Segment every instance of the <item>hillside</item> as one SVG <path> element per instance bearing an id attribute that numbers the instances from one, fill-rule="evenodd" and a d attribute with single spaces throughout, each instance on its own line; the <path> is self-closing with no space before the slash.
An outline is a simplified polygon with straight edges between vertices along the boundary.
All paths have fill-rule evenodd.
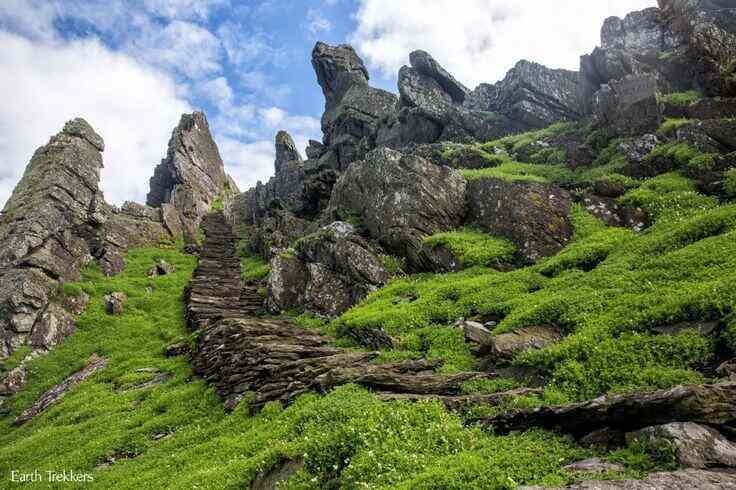
<path id="1" fill-rule="evenodd" d="M 467 89 L 425 51 L 414 51 L 398 76 L 398 96 L 371 86 L 365 64 L 350 46 L 316 43 L 311 62 L 325 98 L 322 142 L 310 141 L 304 158 L 288 132 L 275 135 L 275 177 L 242 193 L 227 174 L 204 113 L 184 114 L 151 178 L 147 204 L 107 205 L 99 187 L 104 141 L 83 119 L 72 120 L 35 153 L 0 218 L 0 474 L 5 487 L 58 488 L 61 483 L 92 488 L 252 488 L 705 489 L 736 488 L 736 9 L 726 0 L 659 0 L 659 7 L 605 21 L 600 46 L 582 58 L 579 73 L 521 61 L 500 82 Z"/>

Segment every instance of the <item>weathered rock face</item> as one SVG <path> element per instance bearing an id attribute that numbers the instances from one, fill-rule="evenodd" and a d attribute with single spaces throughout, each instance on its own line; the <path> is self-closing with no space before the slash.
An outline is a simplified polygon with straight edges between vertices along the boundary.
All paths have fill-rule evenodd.
<path id="1" fill-rule="evenodd" d="M 425 51 L 419 50 L 410 53 L 410 63 L 412 67 L 420 73 L 436 81 L 441 87 L 444 92 L 448 94 L 455 103 L 462 104 L 470 91 L 463 85 L 459 82 Z"/>
<path id="2" fill-rule="evenodd" d="M 224 166 L 217 147 L 211 135 L 206 117 L 201 111 L 183 115 L 178 126 L 174 130 L 170 140 L 167 155 L 156 168 L 150 180 L 150 191 L 147 197 L 147 205 L 158 208 L 164 204 L 170 204 L 179 211 L 190 227 L 195 227 L 209 210 L 214 200 L 228 185 L 229 179 L 224 170 Z"/>
<path id="3" fill-rule="evenodd" d="M 657 97 L 657 89 L 656 80 L 648 75 L 631 75 L 618 80 L 611 81 L 594 94 L 592 104 L 594 121 L 600 127 L 612 128 L 617 134 L 629 135 L 636 135 L 656 130 L 664 119 Z"/>
<path id="4" fill-rule="evenodd" d="M 727 1 L 715 0 L 659 0 L 659 7 L 631 13 L 623 19 L 613 17 L 606 20 L 601 33 L 601 47 L 581 58 L 582 93 L 584 106 L 590 109 L 593 96 L 603 85 L 630 76 L 647 75 L 655 80 L 660 89 L 666 92 L 700 89 L 710 96 L 733 96 L 736 85 L 736 81 L 722 75 L 736 56 L 736 8 Z"/>
<path id="5" fill-rule="evenodd" d="M 369 148 L 373 145 L 367 141 L 374 132 L 379 119 L 393 112 L 396 102 L 395 96 L 385 91 L 368 86 L 369 75 L 362 61 L 349 45 L 330 46 L 318 41 L 312 53 L 312 63 L 326 100 L 325 111 L 322 117 L 322 128 L 324 135 L 324 143 L 334 155 L 337 166 L 336 170 L 344 170 L 353 161 L 361 156 L 361 146 Z"/>
<path id="6" fill-rule="evenodd" d="M 504 79 L 494 86 L 482 85 L 475 90 L 466 106 L 472 106 L 477 110 L 497 112 L 514 121 L 516 127 L 526 129 L 541 128 L 557 122 L 580 119 L 578 73 L 569 70 L 551 69 L 539 64 L 522 60 L 514 68 L 509 71 Z"/>
<path id="7" fill-rule="evenodd" d="M 562 406 L 552 406 L 531 410 L 508 412 L 494 417 L 478 418 L 474 422 L 488 427 L 492 427 L 499 433 L 504 434 L 514 430 L 524 430 L 533 427 L 561 430 L 576 437 L 581 437 L 598 430 L 607 428 L 624 432 L 636 431 L 649 426 L 665 424 L 673 422 L 693 422 L 730 430 L 736 420 L 736 412 L 733 407 L 736 399 L 736 383 L 730 383 L 678 386 L 667 390 L 601 397 L 585 402 Z"/>
<path id="8" fill-rule="evenodd" d="M 375 150 L 368 154 L 365 159 L 352 165 L 335 186 L 327 212 L 329 219 L 349 220 L 351 216 L 360 216 L 368 233 L 389 251 L 407 259 L 408 264 L 416 269 L 430 269 L 427 257 L 422 253 L 422 239 L 427 235 L 456 228 L 460 223 L 464 214 L 465 180 L 455 170 L 435 165 L 419 157 L 384 148 Z"/>
<path id="9" fill-rule="evenodd" d="M 295 240 L 317 229 L 317 225 L 315 223 L 299 218 L 289 211 L 273 206 L 259 222 L 258 226 L 251 228 L 248 233 L 250 251 L 269 259 L 282 250 L 289 247 Z"/>
<path id="10" fill-rule="evenodd" d="M 685 467 L 702 469 L 710 467 L 736 467 L 736 447 L 716 430 L 702 425 L 690 422 L 674 422 L 667 424 L 643 429 L 634 436 L 639 437 L 643 436 L 656 446 L 665 443 L 671 444 L 675 449 L 678 463 Z"/>
<path id="11" fill-rule="evenodd" d="M 62 131 L 51 139 L 49 143 L 36 151 L 23 176 L 5 207 L 0 222 L 0 358 L 5 357 L 20 345 L 26 343 L 43 324 L 67 324 L 67 316 L 56 317 L 47 307 L 60 281 L 77 279 L 80 266 L 90 260 L 88 244 L 78 233 L 86 226 L 100 228 L 99 218 L 92 213 L 101 197 L 98 187 L 102 159 L 100 151 L 105 147 L 103 141 L 83 119 L 77 119 L 67 123 Z"/>
<path id="12" fill-rule="evenodd" d="M 724 77 L 723 73 L 727 71 L 728 66 L 736 60 L 736 7 L 729 0 L 658 0 L 659 6 L 671 29 L 685 45 L 684 49 L 688 59 L 692 63 L 697 80 L 707 95 L 716 96 L 736 96 L 736 80 L 732 77 Z"/>
<path id="13" fill-rule="evenodd" d="M 678 91 L 690 88 L 691 78 L 686 58 L 678 48 L 680 43 L 676 36 L 668 27 L 662 12 L 655 7 L 638 12 L 631 13 L 623 19 L 613 17 L 606 20 L 601 31 L 601 47 L 595 49 L 592 53 L 581 58 L 581 86 L 583 101 L 588 107 L 593 95 L 603 85 L 630 75 L 649 75 L 655 79 L 661 87 L 670 91 Z"/>
<path id="14" fill-rule="evenodd" d="M 486 353 L 490 356 L 490 361 L 497 364 L 511 361 L 517 354 L 530 350 L 543 348 L 560 341 L 562 338 L 562 334 L 559 328 L 545 325 L 520 328 L 515 331 L 492 336 L 481 347 L 481 352 Z"/>
<path id="15" fill-rule="evenodd" d="M 67 123 L 62 131 L 35 152 L 22 178 L 5 206 L 0 222 L 0 358 L 6 357 L 20 345 L 30 343 L 34 349 L 48 349 L 59 343 L 74 330 L 74 316 L 81 312 L 56 295 L 61 282 L 77 280 L 82 265 L 96 259 L 106 274 L 118 273 L 125 267 L 123 252 L 127 247 L 169 240 L 173 237 L 163 223 L 160 210 L 127 202 L 120 211 L 106 204 L 98 187 L 104 146 L 102 138 L 81 118 Z"/>
<path id="16" fill-rule="evenodd" d="M 335 316 L 345 311 L 362 299 L 371 291 L 385 284 L 390 276 L 378 258 L 375 250 L 364 240 L 357 235 L 350 224 L 339 222 L 335 222 L 298 241 L 294 254 L 282 254 L 272 259 L 269 281 L 269 302 L 276 309 L 304 308 L 330 316 Z"/>
<path id="17" fill-rule="evenodd" d="M 467 196 L 468 208 L 467 223 L 491 234 L 507 238 L 516 245 L 519 258 L 530 263 L 559 252 L 569 241 L 574 233 L 569 216 L 571 202 L 570 194 L 554 185 L 524 182 L 509 182 L 492 178 L 475 179 L 468 183 Z"/>

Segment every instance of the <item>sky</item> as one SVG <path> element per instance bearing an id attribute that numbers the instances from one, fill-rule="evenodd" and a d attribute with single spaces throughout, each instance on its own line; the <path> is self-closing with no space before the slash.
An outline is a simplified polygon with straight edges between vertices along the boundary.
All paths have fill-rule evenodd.
<path id="1" fill-rule="evenodd" d="M 152 170 L 166 154 L 167 142 L 182 113 L 204 110 L 228 171 L 243 190 L 274 175 L 274 135 L 281 129 L 289 131 L 302 151 L 309 139 L 321 140 L 320 117 L 325 103 L 311 66 L 310 55 L 315 42 L 351 43 L 368 66 L 372 85 L 396 92 L 396 74 L 413 49 L 425 49 L 469 88 L 499 80 L 521 58 L 556 68 L 578 69 L 580 55 L 590 52 L 600 42 L 600 28 L 604 18 L 657 5 L 653 0 L 293 0 L 0 0 L 0 205 L 6 201 L 35 150 L 74 117 L 84 117 L 106 141 L 101 186 L 109 203 L 121 204 L 128 199 L 144 203 Z"/>

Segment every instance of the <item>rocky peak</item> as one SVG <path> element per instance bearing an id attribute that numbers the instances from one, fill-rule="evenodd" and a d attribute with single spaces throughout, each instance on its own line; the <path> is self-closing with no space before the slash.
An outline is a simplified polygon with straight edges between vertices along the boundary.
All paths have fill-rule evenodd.
<path id="1" fill-rule="evenodd" d="M 641 52 L 661 50 L 665 41 L 662 13 L 658 8 L 649 8 L 642 11 L 629 13 L 625 18 L 611 17 L 605 20 L 601 32 L 601 48 L 606 49 L 627 49 Z"/>
<path id="2" fill-rule="evenodd" d="M 150 182 L 150 191 L 147 197 L 147 205 L 157 207 L 167 203 L 172 205 L 189 221 L 196 224 L 209 210 L 213 201 L 227 185 L 229 180 L 224 170 L 224 166 L 217 147 L 212 137 L 206 117 L 201 111 L 182 115 L 179 125 L 174 130 L 169 142 L 167 155 L 156 168 Z"/>
<path id="3" fill-rule="evenodd" d="M 362 61 L 349 45 L 330 46 L 319 41 L 312 52 L 312 62 L 319 83 L 325 96 L 325 111 L 321 120 L 324 136 L 323 141 L 327 149 L 321 153 L 319 168 L 330 168 L 330 172 L 344 170 L 348 165 L 360 157 L 373 146 L 372 140 L 379 120 L 393 113 L 396 103 L 396 97 L 391 93 L 368 86 L 368 73 Z"/>
<path id="4" fill-rule="evenodd" d="M 300 164 L 303 160 L 291 136 L 285 131 L 279 131 L 276 136 L 275 141 L 276 160 L 275 161 L 275 170 L 276 174 L 280 174 L 285 163 L 295 162 Z"/>
<path id="5" fill-rule="evenodd" d="M 420 73 L 435 80 L 452 99 L 455 103 L 462 104 L 470 91 L 464 85 L 459 82 L 448 72 L 427 52 L 421 50 L 417 50 L 410 53 L 410 63 L 412 67 Z"/>
<path id="6" fill-rule="evenodd" d="M 64 126 L 62 133 L 71 136 L 75 136 L 83 139 L 89 143 L 99 151 L 104 152 L 104 139 L 96 133 L 86 120 L 79 118 L 75 118 L 75 119 L 68 121 Z"/>
<path id="7" fill-rule="evenodd" d="M 312 64 L 317 76 L 318 82 L 322 89 L 328 106 L 338 103 L 347 90 L 356 85 L 368 86 L 369 75 L 362 61 L 351 46 L 345 44 L 334 47 L 318 41 L 312 52 Z"/>

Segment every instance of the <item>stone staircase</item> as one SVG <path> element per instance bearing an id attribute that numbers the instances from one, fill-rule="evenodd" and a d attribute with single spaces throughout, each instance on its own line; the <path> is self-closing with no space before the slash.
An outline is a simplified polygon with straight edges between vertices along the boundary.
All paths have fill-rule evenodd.
<path id="1" fill-rule="evenodd" d="M 254 287 L 243 288 L 241 284 L 241 267 L 236 248 L 237 239 L 222 214 L 218 212 L 206 216 L 202 223 L 205 239 L 201 249 L 198 263 L 187 291 L 186 316 L 188 323 L 192 329 L 199 329 L 226 318 L 239 318 L 256 315 L 264 308 L 263 300 Z"/>
<path id="2" fill-rule="evenodd" d="M 299 395 L 309 391 L 326 392 L 340 385 L 354 383 L 374 390 L 387 399 L 410 399 L 439 398 L 450 407 L 479 401 L 462 395 L 462 383 L 474 379 L 495 377 L 492 373 L 467 372 L 450 375 L 438 375 L 434 371 L 442 362 L 422 360 L 383 364 L 370 362 L 378 356 L 379 352 L 357 352 L 333 346 L 331 337 L 301 328 L 289 319 L 258 317 L 265 308 L 256 288 L 241 288 L 240 265 L 236 250 L 236 239 L 221 212 L 207 215 L 202 223 L 205 239 L 186 297 L 186 318 L 191 328 L 201 332 L 198 346 L 191 359 L 194 371 L 215 387 L 224 400 L 226 408 L 233 408 L 246 397 L 252 410 L 257 410 L 270 401 L 277 400 L 289 405 Z"/>

